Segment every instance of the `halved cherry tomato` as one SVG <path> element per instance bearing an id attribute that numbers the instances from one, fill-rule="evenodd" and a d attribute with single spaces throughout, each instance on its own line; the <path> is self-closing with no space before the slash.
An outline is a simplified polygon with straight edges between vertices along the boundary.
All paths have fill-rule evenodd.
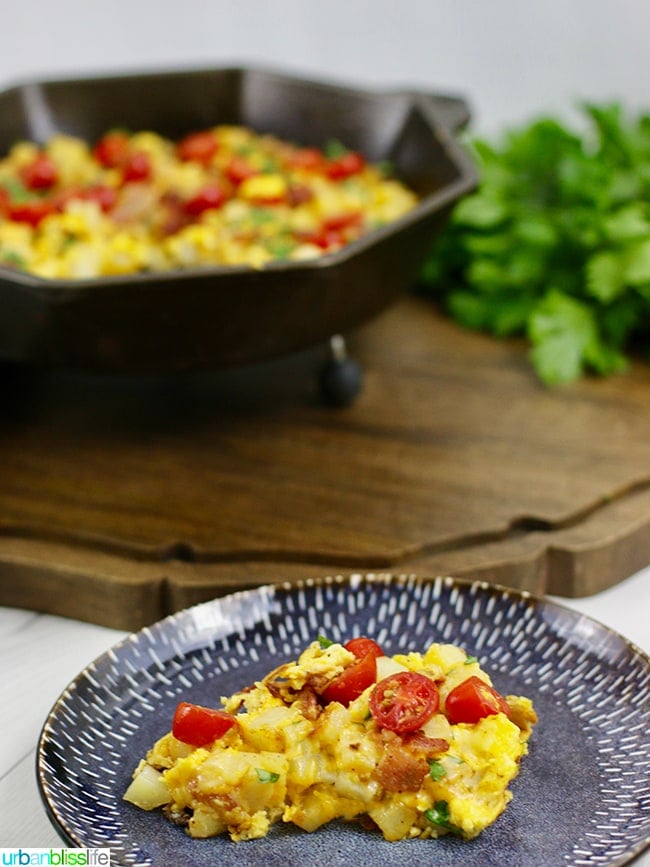
<path id="1" fill-rule="evenodd" d="M 338 701 L 346 707 L 366 689 L 375 682 L 377 674 L 375 655 L 368 653 L 355 663 L 348 667 L 329 684 L 322 694 L 323 699 L 327 702 Z"/>
<path id="2" fill-rule="evenodd" d="M 218 149 L 218 142 L 212 130 L 206 130 L 189 134 L 178 143 L 177 148 L 177 155 L 181 160 L 198 162 L 204 165 L 208 165 L 212 160 Z"/>
<path id="3" fill-rule="evenodd" d="M 122 175 L 124 182 L 140 181 L 148 179 L 151 173 L 151 162 L 147 153 L 140 151 L 136 151 L 127 157 L 123 165 L 122 171 Z"/>
<path id="4" fill-rule="evenodd" d="M 448 694 L 445 704 L 445 711 L 448 721 L 453 724 L 462 723 L 476 724 L 482 718 L 502 712 L 509 716 L 510 709 L 505 699 L 492 687 L 476 676 L 471 676 L 459 684 Z"/>
<path id="5" fill-rule="evenodd" d="M 173 717 L 172 732 L 173 736 L 182 742 L 197 746 L 203 746 L 221 737 L 236 724 L 236 717 L 222 710 L 209 708 L 187 702 L 180 702 L 177 706 Z"/>
<path id="6" fill-rule="evenodd" d="M 326 173 L 329 178 L 335 180 L 342 180 L 347 178 L 362 171 L 365 166 L 365 161 L 362 155 L 355 151 L 350 151 L 336 158 L 329 161 L 326 167 Z"/>
<path id="7" fill-rule="evenodd" d="M 58 180 L 58 172 L 56 166 L 47 154 L 39 154 L 30 162 L 20 168 L 20 177 L 26 187 L 31 190 L 39 190 L 48 189 L 54 185 Z"/>
<path id="8" fill-rule="evenodd" d="M 376 658 L 384 655 L 383 651 L 375 641 L 367 637 L 358 637 L 352 639 L 345 643 L 344 647 L 350 652 L 354 654 L 359 660 L 365 656 L 370 653 Z"/>
<path id="9" fill-rule="evenodd" d="M 43 199 L 36 199 L 12 204 L 8 208 L 8 216 L 12 221 L 26 223 L 34 227 L 38 226 L 43 219 L 53 213 L 55 209 L 53 205 L 50 201 Z"/>
<path id="10" fill-rule="evenodd" d="M 377 684 L 370 695 L 369 706 L 372 715 L 379 726 L 399 734 L 418 731 L 437 710 L 439 705 L 439 694 L 436 684 L 428 677 L 417 672 L 403 671 L 387 676 Z"/>
<path id="11" fill-rule="evenodd" d="M 198 216 L 207 210 L 220 208 L 227 200 L 227 196 L 222 187 L 214 182 L 205 186 L 194 196 L 185 202 L 184 209 L 187 214 L 194 216 Z"/>
<path id="12" fill-rule="evenodd" d="M 98 141 L 93 150 L 93 155 L 97 161 L 107 168 L 116 168 L 123 164 L 127 157 L 129 149 L 129 138 L 124 132 L 114 131 L 106 134 Z"/>

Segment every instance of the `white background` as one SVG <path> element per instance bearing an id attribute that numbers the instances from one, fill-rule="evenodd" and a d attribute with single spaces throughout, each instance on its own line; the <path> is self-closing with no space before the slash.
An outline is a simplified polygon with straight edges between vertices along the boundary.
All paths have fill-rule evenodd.
<path id="1" fill-rule="evenodd" d="M 650 8 L 646 0 L 471 0 L 200 0 L 12 0 L 4 4 L 0 24 L 0 86 L 5 87 L 18 79 L 152 68 L 239 64 L 268 65 L 320 77 L 334 77 L 347 83 L 381 86 L 411 85 L 464 93 L 472 103 L 476 131 L 490 134 L 542 112 L 553 111 L 569 117 L 577 100 L 621 100 L 633 110 L 650 105 Z"/>

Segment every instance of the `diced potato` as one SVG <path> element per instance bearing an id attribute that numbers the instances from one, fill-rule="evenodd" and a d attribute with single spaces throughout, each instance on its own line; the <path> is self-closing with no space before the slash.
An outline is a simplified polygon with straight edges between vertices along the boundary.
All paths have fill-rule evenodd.
<path id="1" fill-rule="evenodd" d="M 227 824 L 219 814 L 212 808 L 208 805 L 198 805 L 189 821 L 188 830 L 191 836 L 197 838 L 208 838 L 223 833 L 227 828 Z"/>
<path id="2" fill-rule="evenodd" d="M 413 808 L 397 802 L 390 801 L 385 803 L 381 803 L 369 811 L 369 815 L 378 826 L 387 840 L 392 841 L 397 841 L 407 836 L 410 828 L 417 820 L 417 811 Z"/>
<path id="3" fill-rule="evenodd" d="M 123 796 L 124 799 L 145 810 L 152 810 L 170 802 L 171 797 L 169 789 L 163 777 L 162 773 L 147 764 L 142 764 Z"/>
<path id="4" fill-rule="evenodd" d="M 255 715 L 241 715 L 239 721 L 243 738 L 255 749 L 278 752 L 284 749 L 286 744 L 286 728 L 297 720 L 297 712 L 283 705 L 272 708 Z"/>
<path id="5" fill-rule="evenodd" d="M 396 661 L 391 657 L 387 656 L 377 657 L 377 682 L 396 673 L 409 670 L 406 666 Z"/>

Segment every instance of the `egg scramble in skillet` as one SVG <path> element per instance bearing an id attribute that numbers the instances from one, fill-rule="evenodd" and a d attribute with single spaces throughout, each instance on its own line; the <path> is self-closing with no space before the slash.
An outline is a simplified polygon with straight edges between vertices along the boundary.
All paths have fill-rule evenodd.
<path id="1" fill-rule="evenodd" d="M 177 142 L 151 131 L 131 133 L 113 129 L 92 145 L 70 135 L 56 134 L 41 146 L 27 141 L 17 142 L 0 164 L 0 265 L 26 271 L 46 279 L 77 279 L 210 266 L 244 265 L 259 268 L 274 260 L 309 260 L 334 251 L 409 212 L 418 202 L 415 194 L 386 173 L 386 166 L 370 164 L 362 155 L 333 140 L 320 148 L 301 146 L 239 126 L 221 125 L 191 133 Z"/>
<path id="2" fill-rule="evenodd" d="M 426 651 L 386 656 L 373 640 L 362 636 L 340 645 L 319 637 L 294 661 L 278 667 L 262 680 L 221 701 L 221 710 L 180 702 L 174 715 L 172 731 L 160 738 L 137 767 L 124 798 L 147 811 L 161 807 L 165 816 L 197 839 L 227 833 L 234 842 L 264 837 L 276 822 L 287 822 L 311 833 L 333 819 L 360 820 L 381 832 L 387 841 L 454 834 L 470 840 L 496 820 L 513 796 L 507 787 L 517 773 L 537 716 L 528 697 L 500 696 L 476 659 L 454 645 L 433 643 Z"/>

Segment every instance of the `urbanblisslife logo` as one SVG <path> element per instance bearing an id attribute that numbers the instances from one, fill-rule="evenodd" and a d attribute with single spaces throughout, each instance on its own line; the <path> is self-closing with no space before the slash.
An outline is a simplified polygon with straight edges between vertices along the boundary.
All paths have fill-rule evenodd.
<path id="1" fill-rule="evenodd" d="M 30 867 L 30 865 L 48 865 L 48 867 L 111 867 L 111 854 L 109 848 L 94 848 L 64 849 L 24 848 L 0 848 L 0 865 L 8 867 Z"/>

